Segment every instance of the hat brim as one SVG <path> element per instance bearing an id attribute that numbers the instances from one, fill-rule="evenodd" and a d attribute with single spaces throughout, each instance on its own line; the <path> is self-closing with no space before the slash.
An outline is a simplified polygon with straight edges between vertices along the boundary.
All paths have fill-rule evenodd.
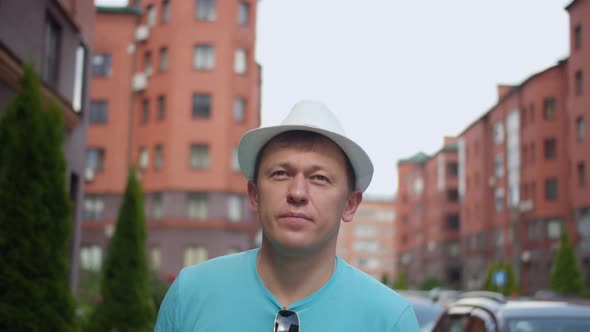
<path id="1" fill-rule="evenodd" d="M 313 132 L 323 135 L 330 139 L 340 147 L 346 155 L 350 162 L 354 170 L 356 178 L 356 189 L 364 192 L 368 187 L 372 178 L 374 169 L 371 160 L 367 154 L 358 144 L 344 136 L 330 131 L 310 126 L 300 125 L 280 125 L 253 129 L 244 134 L 240 141 L 238 149 L 238 161 L 243 174 L 249 180 L 253 180 L 255 169 L 256 158 L 264 145 L 274 137 L 284 132 L 297 130 Z"/>

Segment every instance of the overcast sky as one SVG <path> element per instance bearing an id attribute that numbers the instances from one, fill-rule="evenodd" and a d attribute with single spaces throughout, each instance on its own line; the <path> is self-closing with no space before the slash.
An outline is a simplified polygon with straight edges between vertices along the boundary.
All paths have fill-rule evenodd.
<path id="1" fill-rule="evenodd" d="M 316 99 L 324 102 L 339 116 L 347 134 L 365 148 L 376 166 L 373 182 L 367 191 L 369 195 L 392 196 L 397 188 L 396 162 L 421 150 L 430 154 L 441 148 L 444 135 L 457 135 L 497 101 L 496 84 L 519 84 L 532 74 L 552 66 L 569 54 L 569 18 L 564 8 L 572 0 L 496 0 L 492 1 L 448 0 L 403 1 L 399 0 L 262 0 L 258 2 L 256 59 L 262 66 L 262 125 L 277 124 L 284 118 L 294 103 L 301 99 Z M 96 0 L 100 4 L 125 4 L 124 0 Z"/>

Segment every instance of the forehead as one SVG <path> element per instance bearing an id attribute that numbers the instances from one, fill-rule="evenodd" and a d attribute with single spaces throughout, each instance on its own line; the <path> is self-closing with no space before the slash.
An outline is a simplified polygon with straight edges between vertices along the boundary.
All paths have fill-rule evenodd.
<path id="1" fill-rule="evenodd" d="M 273 156 L 280 157 L 278 156 L 285 157 L 294 152 L 318 152 L 323 157 L 336 158 L 338 163 L 344 167 L 345 163 L 345 157 L 344 153 L 339 146 L 327 137 L 313 133 L 292 133 L 290 136 L 288 132 L 287 135 L 280 135 L 270 140 L 265 146 L 261 152 L 260 158 L 261 162 L 264 160 L 272 159 Z"/>

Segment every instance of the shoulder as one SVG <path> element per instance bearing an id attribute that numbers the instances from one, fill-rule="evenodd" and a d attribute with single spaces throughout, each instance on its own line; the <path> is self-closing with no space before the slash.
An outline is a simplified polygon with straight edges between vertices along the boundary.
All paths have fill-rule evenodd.
<path id="1" fill-rule="evenodd" d="M 196 282 L 202 284 L 209 281 L 217 283 L 227 281 L 224 279 L 235 280 L 236 274 L 244 274 L 247 270 L 249 268 L 252 257 L 256 255 L 256 249 L 229 255 L 217 257 L 192 266 L 186 267 L 181 270 L 178 276 L 178 281 L 181 288 Z"/>
<path id="2" fill-rule="evenodd" d="M 384 308 L 399 310 L 401 312 L 407 309 L 410 305 L 408 301 L 395 291 L 369 275 L 345 262 L 344 260 L 340 259 L 338 264 L 343 264 L 341 279 L 340 281 L 345 283 L 346 285 L 345 289 L 350 292 L 356 297 L 375 304 L 377 306 L 381 306 Z"/>

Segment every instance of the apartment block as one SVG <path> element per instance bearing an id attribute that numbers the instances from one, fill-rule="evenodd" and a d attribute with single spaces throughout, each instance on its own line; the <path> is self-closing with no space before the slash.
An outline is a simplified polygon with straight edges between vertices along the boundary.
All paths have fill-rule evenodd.
<path id="1" fill-rule="evenodd" d="M 570 53 L 568 62 L 566 87 L 568 87 L 566 108 L 567 112 L 567 123 L 566 127 L 569 134 L 568 150 L 570 155 L 569 172 L 569 196 L 572 203 L 571 207 L 576 230 L 579 236 L 579 241 L 576 248 L 577 252 L 582 258 L 582 267 L 585 272 L 585 283 L 590 287 L 590 170 L 590 124 L 590 4 L 589 0 L 577 0 L 572 2 L 566 8 L 570 17 Z"/>
<path id="2" fill-rule="evenodd" d="M 133 1 L 128 7 L 98 7 L 92 71 L 92 93 L 85 179 L 87 188 L 84 203 L 83 268 L 98 271 L 114 226 L 124 190 L 128 169 L 135 166 L 142 183 L 148 232 L 148 248 L 150 267 L 160 275 L 173 276 L 183 267 L 214 257 L 252 248 L 258 225 L 248 207 L 245 180 L 241 174 L 237 159 L 237 146 L 243 133 L 260 124 L 260 66 L 254 61 L 257 0 L 234 1 L 197 0 L 193 1 Z"/>
<path id="3" fill-rule="evenodd" d="M 498 85 L 498 102 L 458 135 L 458 197 L 461 276 L 463 289 L 477 289 L 483 284 L 487 267 L 493 260 L 511 263 L 520 284 L 521 293 L 530 294 L 549 287 L 550 275 L 561 232 L 567 231 L 575 246 L 578 260 L 586 279 L 585 283 L 590 286 L 590 192 L 587 184 L 590 143 L 587 137 L 590 99 L 583 73 L 590 71 L 590 58 L 584 45 L 590 44 L 590 33 L 585 33 L 590 15 L 590 1 L 576 0 L 566 7 L 570 15 L 570 57 L 543 71 L 536 73 L 516 86 Z M 435 274 L 432 261 L 415 262 L 415 253 L 427 253 L 433 231 L 429 228 L 436 224 L 436 218 L 426 218 L 428 226 L 424 228 L 423 219 L 410 217 L 409 222 L 421 225 L 413 243 L 408 248 L 407 239 L 402 236 L 398 245 L 398 253 L 403 261 L 421 265 L 410 270 Z M 434 166 L 428 166 L 432 158 L 414 159 L 400 161 L 398 168 L 400 175 L 399 197 L 409 194 L 412 188 L 404 179 L 420 170 L 426 177 L 424 192 L 432 192 L 438 183 L 431 181 Z M 403 199 L 398 200 L 398 213 L 412 216 L 412 206 L 422 204 L 415 192 L 406 205 Z M 443 208 L 433 205 L 427 196 L 428 216 L 443 213 Z M 406 235 L 418 229 L 407 230 L 401 221 L 397 226 L 397 231 Z"/>
<path id="4" fill-rule="evenodd" d="M 352 265 L 381 281 L 393 281 L 395 274 L 395 255 L 393 243 L 394 237 L 394 225 L 396 221 L 395 206 L 392 198 L 365 197 L 352 221 L 348 223 L 342 223 L 340 228 L 337 251 L 338 255 Z"/>
<path id="5" fill-rule="evenodd" d="M 458 144 L 454 137 L 446 137 L 443 143 L 443 148 L 430 157 L 422 152 L 398 162 L 398 194 L 396 204 L 396 211 L 398 218 L 396 225 L 396 237 L 397 271 L 403 271 L 410 282 L 411 287 L 419 287 L 420 283 L 428 279 L 438 279 L 445 285 L 449 287 L 459 285 L 461 281 L 459 229 L 461 224 L 461 219 L 459 211 L 459 176 Z"/>
<path id="6" fill-rule="evenodd" d="M 10 99 L 19 89 L 19 79 L 22 74 L 24 64 L 30 63 L 39 75 L 42 82 L 42 97 L 44 101 L 54 103 L 63 110 L 65 141 L 64 151 L 67 164 L 67 185 L 74 208 L 72 219 L 74 224 L 69 254 L 71 263 L 70 286 L 75 290 L 77 286 L 78 254 L 80 236 L 81 204 L 84 187 L 83 181 L 87 123 L 89 83 L 88 73 L 94 30 L 95 11 L 92 2 L 80 0 L 4 0 L 0 5 L 0 112 L 5 109 Z"/>

